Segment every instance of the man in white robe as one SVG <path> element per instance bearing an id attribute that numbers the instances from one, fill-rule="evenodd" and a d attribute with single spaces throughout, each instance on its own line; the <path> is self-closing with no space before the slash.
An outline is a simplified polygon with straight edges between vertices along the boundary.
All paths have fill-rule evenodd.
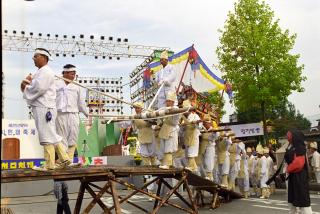
<path id="1" fill-rule="evenodd" d="M 268 179 L 268 165 L 266 156 L 263 155 L 265 151 L 260 149 L 259 150 L 257 149 L 258 156 L 260 156 L 257 167 L 258 167 L 258 177 L 260 180 L 261 195 L 260 197 L 261 199 L 265 199 L 269 197 L 268 194 L 268 186 L 266 183 L 266 182 Z"/>
<path id="2" fill-rule="evenodd" d="M 34 170 L 42 171 L 53 170 L 57 168 L 66 168 L 71 162 L 67 154 L 63 145 L 63 138 L 57 134 L 55 125 L 57 112 L 56 109 L 56 93 L 54 81 L 54 74 L 52 70 L 48 65 L 48 62 L 51 57 L 50 52 L 42 48 L 36 48 L 33 58 L 35 66 L 39 68 L 37 72 L 33 76 L 29 75 L 21 84 L 21 89 L 24 99 L 26 99 L 27 103 L 31 107 L 33 115 L 38 132 L 40 144 L 43 146 L 44 150 L 45 165 L 41 167 L 33 167 Z M 60 165 L 55 165 L 55 151 L 60 159 Z"/>
<path id="3" fill-rule="evenodd" d="M 159 132 L 160 144 L 160 151 L 162 155 L 161 166 L 160 164 L 159 168 L 166 169 L 173 165 L 173 153 L 177 151 L 178 149 L 178 143 L 179 125 L 180 115 L 170 115 L 172 116 L 165 117 L 163 120 L 163 124 Z M 178 108 L 178 107 L 174 105 L 177 100 L 177 98 L 175 92 L 169 92 L 168 95 L 166 102 L 166 108 Z"/>
<path id="4" fill-rule="evenodd" d="M 205 178 L 209 180 L 213 181 L 213 171 L 215 164 L 215 155 L 216 157 L 215 150 L 216 142 L 214 142 L 218 139 L 219 135 L 218 133 L 211 132 L 213 129 L 212 122 L 211 118 L 209 114 L 205 114 L 203 118 L 203 125 L 202 129 L 203 129 L 201 136 L 201 140 L 199 146 L 199 147 L 198 161 L 200 165 L 202 162 L 203 169 L 205 173 Z"/>
<path id="5" fill-rule="evenodd" d="M 312 168 L 316 178 L 317 183 L 320 184 L 320 155 L 317 150 L 318 149 L 317 142 L 311 142 L 310 145 L 310 150 L 312 155 L 311 164 Z"/>
<path id="6" fill-rule="evenodd" d="M 166 103 L 167 97 L 169 92 L 176 91 L 176 89 L 174 83 L 176 81 L 176 77 L 177 75 L 173 65 L 169 64 L 168 61 L 168 55 L 167 51 L 165 51 L 161 53 L 160 58 L 160 62 L 163 68 L 156 73 L 156 77 L 155 79 L 159 87 L 163 84 L 162 88 L 161 89 L 157 98 L 158 105 L 158 109 L 165 107 L 166 107 Z"/>
<path id="7" fill-rule="evenodd" d="M 184 127 L 185 132 L 184 133 L 184 142 L 187 161 L 188 161 L 186 169 L 190 170 L 191 171 L 196 172 L 198 168 L 195 158 L 198 156 L 199 150 L 199 141 L 200 131 L 199 124 L 201 121 L 200 117 L 198 115 L 195 111 L 191 111 L 184 114 L 182 124 Z M 191 104 L 189 100 L 184 100 L 183 103 L 183 108 L 187 108 L 191 107 Z"/>
<path id="8" fill-rule="evenodd" d="M 70 159 L 73 160 L 74 154 L 76 149 L 79 132 L 79 126 L 80 122 L 79 117 L 79 112 L 82 112 L 88 118 L 88 111 L 85 105 L 85 103 L 81 94 L 81 88 L 78 86 L 67 81 L 61 80 L 60 79 L 56 81 L 56 88 L 57 98 L 56 102 L 57 110 L 56 128 L 59 135 L 63 137 L 66 144 L 65 146 Z M 63 71 L 62 73 L 64 78 L 73 81 L 76 76 L 76 66 L 68 64 L 63 67 Z"/>

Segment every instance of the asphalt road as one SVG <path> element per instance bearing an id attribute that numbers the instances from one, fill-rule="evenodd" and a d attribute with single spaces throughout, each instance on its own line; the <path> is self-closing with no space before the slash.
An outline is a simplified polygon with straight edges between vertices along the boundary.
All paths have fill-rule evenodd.
<path id="1" fill-rule="evenodd" d="M 277 190 L 275 194 L 269 199 L 261 199 L 254 197 L 247 199 L 238 199 L 228 203 L 224 203 L 218 208 L 213 210 L 208 207 L 199 208 L 199 213 L 216 213 L 227 214 L 231 213 L 244 214 L 252 213 L 261 214 L 279 214 L 288 213 L 288 208 L 286 200 L 287 196 L 284 190 Z M 54 195 L 50 194 L 45 196 L 18 197 L 10 198 L 1 198 L 1 205 L 8 207 L 16 214 L 24 214 L 28 213 L 41 214 L 51 214 L 56 212 L 56 200 Z M 141 206 L 148 210 L 152 210 L 153 203 L 149 201 L 147 196 L 141 195 L 136 195 L 130 200 Z M 312 209 L 315 214 L 320 214 L 320 196 L 315 192 L 311 192 Z M 125 203 L 122 207 L 122 213 L 127 214 L 134 214 L 143 213 L 143 212 Z M 185 213 L 171 206 L 161 207 L 159 214 L 178 213 Z M 69 203 L 72 211 L 75 205 L 77 194 L 75 193 L 69 195 L 70 199 Z M 92 199 L 87 192 L 84 197 L 85 199 L 82 205 L 83 209 Z M 112 205 L 112 197 L 105 197 L 101 200 L 108 206 Z M 90 213 L 102 213 L 102 210 L 97 204 Z M 174 197 L 172 200 L 177 203 L 180 203 L 180 199 Z M 128 194 L 128 191 L 120 191 L 120 195 L 124 195 Z"/>

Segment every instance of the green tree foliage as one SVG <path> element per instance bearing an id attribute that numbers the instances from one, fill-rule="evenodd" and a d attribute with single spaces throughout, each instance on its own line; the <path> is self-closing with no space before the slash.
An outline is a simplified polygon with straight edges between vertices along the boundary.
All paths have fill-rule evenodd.
<path id="1" fill-rule="evenodd" d="M 303 65 L 298 65 L 299 55 L 290 53 L 295 43 L 296 34 L 290 35 L 288 30 L 282 31 L 279 26 L 279 20 L 274 20 L 274 13 L 267 4 L 258 0 L 240 0 L 235 5 L 233 13 L 229 12 L 228 17 L 223 30 L 219 31 L 223 34 L 220 38 L 221 45 L 216 50 L 219 60 L 219 67 L 224 75 L 223 77 L 232 84 L 235 96 L 235 105 L 239 111 L 244 112 L 253 108 L 260 109 L 262 119 L 265 127 L 265 111 L 279 104 L 282 100 L 286 100 L 289 95 L 294 91 L 302 92 L 304 90 L 300 83 L 306 79 L 302 74 Z"/>
<path id="2" fill-rule="evenodd" d="M 225 100 L 221 94 L 220 95 L 219 91 L 213 91 L 215 92 L 207 93 L 205 94 L 206 98 L 205 97 L 204 102 L 206 102 L 214 106 L 219 117 L 219 119 L 220 121 L 224 114 L 225 116 L 226 111 L 224 110 Z"/>

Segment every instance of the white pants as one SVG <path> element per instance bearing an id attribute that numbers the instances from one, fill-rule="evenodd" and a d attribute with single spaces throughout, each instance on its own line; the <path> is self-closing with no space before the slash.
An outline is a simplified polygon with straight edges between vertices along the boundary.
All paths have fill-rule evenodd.
<path id="1" fill-rule="evenodd" d="M 174 137 L 169 138 L 168 140 L 160 139 L 160 150 L 161 154 L 168 153 L 173 153 L 177 151 L 178 149 L 178 143 L 177 145 L 178 140 L 177 137 L 178 137 L 176 134 L 176 138 Z"/>
<path id="2" fill-rule="evenodd" d="M 186 146 L 185 149 L 186 157 L 190 157 L 189 158 L 193 157 L 197 157 L 199 152 L 199 141 L 198 143 L 194 143 L 196 144 L 192 146 Z"/>
<path id="3" fill-rule="evenodd" d="M 155 150 L 156 152 L 156 146 L 154 142 L 152 143 L 148 143 L 140 144 L 140 152 L 141 156 L 146 157 L 152 157 L 156 155 Z"/>
<path id="4" fill-rule="evenodd" d="M 56 124 L 55 126 L 57 114 L 56 109 L 40 107 L 36 107 L 32 106 L 32 111 L 39 137 L 40 144 L 43 145 L 52 144 L 56 144 L 62 141 L 63 138 L 58 134 L 57 133 L 56 128 Z M 52 116 L 51 120 L 47 122 L 46 119 L 46 115 L 48 111 L 50 111 Z"/>
<path id="5" fill-rule="evenodd" d="M 312 214 L 312 210 L 311 206 L 307 207 L 296 207 L 294 206 L 290 203 L 288 203 L 289 210 L 289 214 L 295 214 L 299 213 L 304 214 Z"/>
<path id="6" fill-rule="evenodd" d="M 79 118 L 79 114 L 77 113 L 66 113 L 58 112 L 58 115 L 56 121 L 56 129 L 58 134 L 62 136 L 65 142 L 67 142 L 66 147 L 67 149 L 69 146 L 73 146 L 77 144 L 79 132 L 79 122 L 80 124 Z"/>
<path id="7" fill-rule="evenodd" d="M 230 167 L 229 175 L 229 179 L 231 182 L 235 182 L 235 180 L 238 174 L 239 168 L 238 161 L 237 161 L 231 166 Z"/>
<path id="8" fill-rule="evenodd" d="M 212 145 L 208 145 L 206 148 L 205 152 L 203 156 L 203 166 L 205 171 L 208 172 L 212 172 L 214 168 L 215 158 L 215 147 Z"/>
<path id="9" fill-rule="evenodd" d="M 230 161 L 229 156 L 226 156 L 226 158 L 223 164 L 219 164 L 219 174 L 220 176 L 225 175 L 229 175 L 230 167 Z"/>
<path id="10" fill-rule="evenodd" d="M 316 180 L 319 185 L 320 183 L 320 171 L 315 171 Z"/>

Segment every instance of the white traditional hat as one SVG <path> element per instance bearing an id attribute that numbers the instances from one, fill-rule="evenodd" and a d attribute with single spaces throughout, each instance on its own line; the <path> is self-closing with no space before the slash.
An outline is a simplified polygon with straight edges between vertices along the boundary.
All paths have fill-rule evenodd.
<path id="1" fill-rule="evenodd" d="M 265 147 L 263 150 L 264 155 L 265 154 L 269 154 L 269 148 Z"/>
<path id="2" fill-rule="evenodd" d="M 263 148 L 259 147 L 256 149 L 257 154 L 263 155 L 264 153 L 264 152 Z"/>
<path id="3" fill-rule="evenodd" d="M 177 97 L 175 92 L 171 91 L 169 91 L 167 95 L 167 96 L 166 100 L 175 101 L 177 101 Z"/>
<path id="4" fill-rule="evenodd" d="M 53 60 L 53 58 L 51 56 L 50 52 L 47 50 L 43 48 L 36 48 L 34 54 L 34 55 L 39 54 L 41 54 L 47 56 L 49 60 Z"/>
<path id="5" fill-rule="evenodd" d="M 134 107 L 143 108 L 144 106 L 145 105 L 141 102 L 135 102 L 134 105 Z"/>
<path id="6" fill-rule="evenodd" d="M 192 107 L 192 106 L 189 100 L 184 100 L 183 103 L 183 108 L 185 108 Z"/>
<path id="7" fill-rule="evenodd" d="M 211 116 L 209 114 L 205 114 L 203 117 L 203 121 L 207 122 L 211 122 Z"/>
<path id="8" fill-rule="evenodd" d="M 259 143 L 256 148 L 256 152 L 259 154 L 263 155 L 263 148 L 261 144 Z"/>
<path id="9" fill-rule="evenodd" d="M 160 59 L 168 59 L 168 52 L 167 51 L 163 51 L 160 56 Z"/>
<path id="10" fill-rule="evenodd" d="M 318 149 L 317 146 L 317 142 L 311 142 L 310 144 L 310 148 L 313 148 L 317 150 Z"/>

